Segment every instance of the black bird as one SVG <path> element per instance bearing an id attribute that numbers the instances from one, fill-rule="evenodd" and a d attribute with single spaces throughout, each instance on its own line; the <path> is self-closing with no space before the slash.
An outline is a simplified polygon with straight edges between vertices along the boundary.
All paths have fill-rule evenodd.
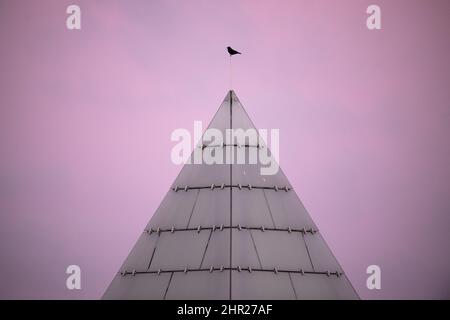
<path id="1" fill-rule="evenodd" d="M 227 50 L 230 55 L 231 56 L 237 54 L 241 54 L 241 53 L 235 50 L 228 46 L 227 49 Z"/>

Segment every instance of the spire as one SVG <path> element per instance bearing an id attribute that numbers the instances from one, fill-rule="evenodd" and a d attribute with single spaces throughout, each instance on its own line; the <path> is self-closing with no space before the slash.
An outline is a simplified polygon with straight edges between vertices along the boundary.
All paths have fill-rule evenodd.
<path id="1" fill-rule="evenodd" d="M 185 165 L 176 179 L 103 296 L 104 299 L 359 299 L 357 294 L 288 180 L 281 169 L 274 175 L 262 176 L 260 172 L 261 164 L 213 164 Z M 233 90 L 230 89 L 209 126 L 223 131 L 229 128 L 254 129 L 253 124 Z M 202 147 L 201 152 L 208 152 L 210 148 L 221 149 L 225 155 L 240 148 L 259 148 L 263 146 L 249 144 L 245 146 L 227 145 Z"/>
<path id="2" fill-rule="evenodd" d="M 231 91 L 233 87 L 232 84 L 233 73 L 232 70 L 232 56 L 235 55 L 239 55 L 242 53 L 235 50 L 229 46 L 227 48 L 227 52 L 229 53 L 230 65 L 229 64 L 230 72 L 230 89 Z"/>

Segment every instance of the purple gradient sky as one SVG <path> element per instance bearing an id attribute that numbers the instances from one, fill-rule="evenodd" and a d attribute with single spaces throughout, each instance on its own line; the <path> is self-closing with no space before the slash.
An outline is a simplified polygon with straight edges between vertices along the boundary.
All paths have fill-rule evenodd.
<path id="1" fill-rule="evenodd" d="M 450 0 L 328 1 L 35 1 L 1 0 L 0 13 L 0 298 L 100 298 L 181 168 L 170 162 L 170 132 L 181 127 L 192 129 L 194 119 L 209 122 L 228 90 L 228 59 L 225 48 L 228 44 L 246 53 L 234 60 L 234 89 L 258 128 L 280 128 L 282 167 L 362 298 L 450 298 L 450 142 L 450 18 Z M 82 267 L 82 291 L 65 290 L 65 268 L 72 263 Z M 66 7 L 74 2 L 82 8 L 82 31 L 68 31 L 65 27 Z M 382 291 L 371 291 L 365 288 L 366 266 L 377 263 L 382 269 Z M 370 31 L 365 27 L 367 5 L 375 3 L 381 6 L 383 31 Z"/>

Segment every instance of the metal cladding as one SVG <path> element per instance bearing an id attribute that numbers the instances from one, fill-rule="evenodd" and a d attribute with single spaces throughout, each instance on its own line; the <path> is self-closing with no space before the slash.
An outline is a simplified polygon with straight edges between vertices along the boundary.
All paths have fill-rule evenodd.
<path id="1" fill-rule="evenodd" d="M 260 175 L 260 164 L 186 164 L 181 171 L 105 293 L 102 299 L 359 299 L 357 294 L 281 169 L 274 175 Z M 230 90 L 208 127 L 224 132 L 229 128 L 255 128 L 234 92 Z M 208 148 L 223 148 L 225 154 L 233 148 L 266 147 L 251 143 L 243 145 L 225 143 L 221 145 L 200 145 L 202 151 Z"/>

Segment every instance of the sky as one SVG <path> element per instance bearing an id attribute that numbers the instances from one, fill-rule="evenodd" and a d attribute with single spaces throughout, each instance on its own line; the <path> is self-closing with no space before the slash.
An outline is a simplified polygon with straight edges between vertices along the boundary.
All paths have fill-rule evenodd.
<path id="1" fill-rule="evenodd" d="M 441 0 L 246 1 L 194 1 L 0 0 L 0 265 L 0 299 L 100 299 L 181 168 L 171 163 L 171 132 L 178 127 L 192 130 L 195 119 L 208 124 L 229 89 L 229 59 L 225 48 L 229 45 L 244 53 L 233 61 L 233 87 L 257 128 L 280 128 L 280 165 L 362 299 L 450 299 L 450 233 L 450 89 L 450 1 Z M 82 290 L 66 290 L 66 266 L 74 264 L 82 267 Z M 66 29 L 66 8 L 73 3 L 81 7 L 81 30 Z M 366 8 L 373 3 L 381 7 L 382 30 L 368 30 Z M 381 267 L 381 291 L 366 288 L 366 267 L 375 264 Z"/>

